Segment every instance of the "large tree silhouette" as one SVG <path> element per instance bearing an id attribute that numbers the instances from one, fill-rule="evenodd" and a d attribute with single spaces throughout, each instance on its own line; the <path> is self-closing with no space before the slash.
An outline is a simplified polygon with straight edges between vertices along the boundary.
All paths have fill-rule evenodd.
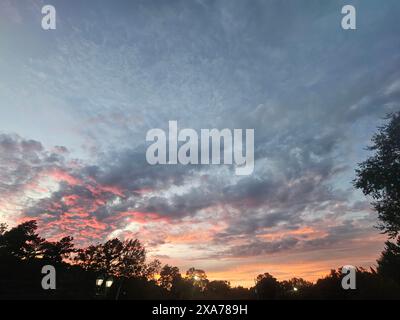
<path id="1" fill-rule="evenodd" d="M 356 171 L 357 176 L 354 182 L 355 186 L 363 191 L 364 194 L 372 196 L 373 200 L 372 204 L 377 212 L 380 223 L 378 227 L 392 239 L 399 235 L 400 231 L 400 112 L 396 112 L 388 115 L 386 124 L 380 127 L 372 139 L 373 145 L 367 148 L 375 153 L 365 161 L 359 164 L 359 168 Z M 397 243 L 389 241 L 385 243 L 385 248 L 378 262 L 378 273 L 384 277 L 393 279 L 400 284 L 400 236 L 398 236 Z"/>
<path id="2" fill-rule="evenodd" d="M 85 269 L 109 274 L 117 276 L 132 277 L 141 277 L 146 269 L 145 259 L 146 260 L 145 248 L 142 245 L 139 240 L 131 240 L 121 241 L 118 239 L 112 239 L 103 244 L 93 245 L 87 248 L 79 250 L 76 258 L 75 259 L 76 263 Z"/>
<path id="3" fill-rule="evenodd" d="M 21 224 L 14 228 L 8 231 L 5 230 L 3 224 L 2 230 L 2 234 L 0 234 L 0 257 L 11 257 L 20 259 L 24 260 L 28 260 L 32 259 L 36 257 L 42 253 L 42 247 L 44 239 L 40 238 L 36 232 L 37 228 L 36 221 L 32 220 Z"/>
<path id="4" fill-rule="evenodd" d="M 371 196 L 373 200 L 372 204 L 377 212 L 380 222 L 379 227 L 383 232 L 388 234 L 391 238 L 395 238 L 400 232 L 400 111 L 389 115 L 387 118 L 388 122 L 377 130 L 379 131 L 373 136 L 372 140 L 373 144 L 367 149 L 375 153 L 365 161 L 359 164 L 359 168 L 356 171 L 357 176 L 354 182 L 355 187 L 361 189 L 365 195 Z"/>
<path id="5" fill-rule="evenodd" d="M 144 247 L 138 239 L 130 239 L 123 241 L 117 239 L 113 239 L 103 243 L 105 244 L 92 245 L 86 248 L 77 250 L 77 254 L 75 258 L 75 263 L 86 270 L 112 275 L 119 277 L 132 278 L 137 278 L 142 277 L 148 279 L 153 279 L 155 275 L 159 272 L 161 263 L 157 260 L 146 263 L 146 252 Z"/>

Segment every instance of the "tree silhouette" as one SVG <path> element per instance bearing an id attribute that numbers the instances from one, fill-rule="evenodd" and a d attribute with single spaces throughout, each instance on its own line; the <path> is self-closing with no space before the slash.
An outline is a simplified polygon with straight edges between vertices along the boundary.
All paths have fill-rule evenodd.
<path id="1" fill-rule="evenodd" d="M 75 252 L 74 245 L 72 242 L 73 238 L 68 236 L 63 238 L 57 242 L 46 242 L 48 241 L 43 242 L 41 246 L 41 250 L 43 255 L 43 259 L 48 260 L 55 263 L 61 263 L 65 259 L 69 258 L 71 253 Z"/>
<path id="2" fill-rule="evenodd" d="M 256 284 L 255 288 L 256 292 L 258 298 L 263 299 L 275 299 L 279 296 L 280 292 L 280 285 L 276 278 L 269 274 L 269 273 L 265 273 L 257 276 L 256 280 Z"/>
<path id="3" fill-rule="evenodd" d="M 396 283 L 400 285 L 400 238 L 399 236 L 396 243 L 388 241 L 385 244 L 385 248 L 378 262 L 378 270 L 377 268 L 378 273 L 385 277 L 393 279 Z"/>
<path id="4" fill-rule="evenodd" d="M 111 275 L 125 277 L 146 277 L 154 275 L 160 263 L 156 262 L 149 266 L 145 264 L 146 256 L 145 249 L 138 239 L 121 241 L 118 239 L 112 239 L 103 244 L 93 245 L 87 248 L 78 250 L 78 253 L 75 259 L 76 263 L 86 270 L 96 271 L 101 273 L 105 273 Z"/>
<path id="5" fill-rule="evenodd" d="M 378 274 L 372 269 L 368 271 L 362 268 L 356 268 L 356 290 L 343 290 L 341 285 L 342 277 L 341 269 L 331 270 L 330 274 L 322 279 L 318 279 L 316 283 L 312 287 L 306 298 L 319 299 L 344 299 L 348 300 L 371 299 L 400 299 L 400 287 L 391 280 L 383 277 Z"/>
<path id="6" fill-rule="evenodd" d="M 145 276 L 146 266 L 145 262 L 146 260 L 146 256 L 145 249 L 142 245 L 139 240 L 135 239 L 135 240 L 130 239 L 122 242 L 122 247 L 121 251 L 116 253 L 119 255 L 119 259 L 120 263 L 117 268 L 117 274 L 126 277 L 136 277 Z"/>
<path id="7" fill-rule="evenodd" d="M 154 260 L 147 264 L 143 271 L 143 277 L 144 277 L 149 280 L 154 280 L 156 275 L 160 272 L 161 268 L 161 262 L 157 259 Z"/>
<path id="8" fill-rule="evenodd" d="M 293 278 L 291 279 L 286 281 L 286 280 L 281 282 L 281 287 L 283 291 L 284 296 L 291 299 L 295 299 L 299 297 L 301 297 L 307 294 L 312 286 L 312 282 L 307 281 L 301 278 Z"/>
<path id="9" fill-rule="evenodd" d="M 372 138 L 373 145 L 367 149 L 376 153 L 363 162 L 359 164 L 359 168 L 355 171 L 357 176 L 354 182 L 355 187 L 361 189 L 365 195 L 371 195 L 373 200 L 372 204 L 377 212 L 380 220 L 379 228 L 386 233 L 392 238 L 396 237 L 400 231 L 400 134 L 400 112 L 388 115 L 388 123 L 379 128 L 377 133 Z"/>
<path id="10" fill-rule="evenodd" d="M 5 223 L 0 223 L 0 236 L 4 234 L 4 233 L 8 228 L 7 224 Z"/>
<path id="11" fill-rule="evenodd" d="M 192 268 L 188 269 L 186 273 L 186 279 L 190 281 L 194 286 L 199 288 L 202 292 L 205 289 L 209 281 L 208 282 L 207 276 L 204 270 L 199 269 L 195 269 L 193 266 Z"/>
<path id="12" fill-rule="evenodd" d="M 229 281 L 219 280 L 215 280 L 209 282 L 206 287 L 206 295 L 208 299 L 229 299 L 230 297 L 231 286 Z"/>
<path id="13" fill-rule="evenodd" d="M 160 277 L 158 281 L 161 287 L 170 291 L 175 287 L 176 287 L 177 282 L 181 280 L 182 278 L 178 267 L 171 266 L 167 264 L 161 269 L 160 273 Z"/>
<path id="14" fill-rule="evenodd" d="M 0 257 L 9 256 L 20 259 L 27 260 L 32 259 L 36 257 L 41 254 L 41 247 L 45 239 L 40 238 L 36 232 L 37 228 L 36 220 L 32 220 L 21 224 L 14 228 L 8 231 L 3 230 L 0 236 Z"/>
<path id="15" fill-rule="evenodd" d="M 295 278 L 280 282 L 268 273 L 261 274 L 257 277 L 255 287 L 249 289 L 241 287 L 232 287 L 228 281 L 219 280 L 209 281 L 204 270 L 191 268 L 186 273 L 186 278 L 182 277 L 177 267 L 166 265 L 160 270 L 160 262 L 156 260 L 146 264 L 146 254 L 144 246 L 137 240 L 124 240 L 113 239 L 101 244 L 94 245 L 75 251 L 71 237 L 66 237 L 56 242 L 49 242 L 39 237 L 36 232 L 37 228 L 35 221 L 28 221 L 8 231 L 3 223 L 0 234 L 0 273 L 8 276 L 0 277 L 0 298 L 71 299 L 91 299 L 95 297 L 95 281 L 99 274 L 113 275 L 115 282 L 103 298 L 112 300 L 117 296 L 121 299 L 280 299 L 400 299 L 399 269 L 400 243 L 387 242 L 385 250 L 378 262 L 378 272 L 356 268 L 357 290 L 344 290 L 341 286 L 342 274 L 340 269 L 331 271 L 330 275 L 320 279 L 314 284 L 300 278 Z M 39 284 L 42 278 L 41 268 L 49 262 L 57 267 L 57 289 L 54 293 L 42 289 Z M 156 282 L 153 277 L 160 272 L 160 278 Z M 73 261 L 70 255 L 76 252 L 76 256 Z"/>

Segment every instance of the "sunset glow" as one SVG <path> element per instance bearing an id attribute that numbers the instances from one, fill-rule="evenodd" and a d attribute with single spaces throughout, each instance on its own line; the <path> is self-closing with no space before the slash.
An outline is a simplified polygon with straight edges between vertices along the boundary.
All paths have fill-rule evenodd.
<path id="1" fill-rule="evenodd" d="M 209 280 L 229 280 L 233 286 L 253 287 L 256 275 L 268 272 L 280 280 L 298 277 L 313 281 L 326 275 L 333 269 L 349 264 L 367 268 L 374 267 L 388 237 L 375 228 L 378 221 L 369 199 L 353 186 L 356 166 L 370 154 L 365 149 L 384 115 L 397 109 L 400 91 L 399 22 L 392 8 L 368 0 L 359 11 L 357 32 L 347 33 L 340 28 L 341 6 L 337 2 L 257 1 L 250 7 L 243 1 L 164 1 L 119 1 L 117 6 L 111 1 L 49 1 L 57 7 L 57 30 L 45 31 L 40 28 L 40 1 L 1 0 L 0 6 L 0 221 L 12 227 L 29 220 L 37 220 L 39 234 L 52 242 L 71 235 L 79 248 L 113 239 L 140 239 L 147 251 L 147 256 L 178 267 L 183 274 L 191 267 L 205 270 Z M 150 165 L 146 160 L 146 132 L 158 127 L 168 132 L 168 121 L 177 121 L 179 129 L 190 128 L 199 133 L 202 128 L 254 129 L 254 172 L 241 176 L 235 174 L 236 164 L 180 164 Z M 398 8 L 398 2 L 386 1 Z"/>

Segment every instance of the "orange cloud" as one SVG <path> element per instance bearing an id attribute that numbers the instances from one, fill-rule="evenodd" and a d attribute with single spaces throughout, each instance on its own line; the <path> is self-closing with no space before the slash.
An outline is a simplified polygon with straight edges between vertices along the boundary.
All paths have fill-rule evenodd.
<path id="1" fill-rule="evenodd" d="M 309 240 L 323 237 L 327 235 L 327 233 L 321 230 L 318 230 L 312 227 L 310 227 L 306 226 L 295 230 L 285 230 L 281 231 L 279 230 L 270 232 L 263 234 L 257 235 L 258 238 L 261 238 L 267 240 L 274 240 L 282 238 L 289 236 L 299 236 L 304 239 L 308 239 Z"/>
<path id="2" fill-rule="evenodd" d="M 60 169 L 51 169 L 47 174 L 55 180 L 58 181 L 64 181 L 71 185 L 75 185 L 82 184 L 82 181 L 79 179 L 64 171 Z"/>

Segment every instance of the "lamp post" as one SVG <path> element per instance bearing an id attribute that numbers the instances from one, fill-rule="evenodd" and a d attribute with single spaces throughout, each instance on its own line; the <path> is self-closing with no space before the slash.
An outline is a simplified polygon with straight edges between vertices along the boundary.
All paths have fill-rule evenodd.
<path id="1" fill-rule="evenodd" d="M 95 283 L 96 285 L 96 296 L 102 297 L 105 298 L 107 297 L 108 292 L 112 286 L 114 282 L 113 276 L 101 275 L 96 279 Z"/>
<path id="2" fill-rule="evenodd" d="M 97 287 L 101 287 L 104 281 L 104 278 L 100 276 L 100 278 L 99 276 L 96 280 L 96 285 Z"/>
<path id="3" fill-rule="evenodd" d="M 108 289 L 112 286 L 114 281 L 112 277 L 110 277 L 106 280 L 105 285 L 107 290 Z"/>
<path id="4" fill-rule="evenodd" d="M 96 291 L 96 296 L 103 297 L 101 298 L 106 298 L 111 287 L 114 285 L 115 281 L 113 277 L 111 276 L 104 275 L 100 275 L 96 280 L 95 282 L 97 290 Z M 118 300 L 121 292 L 122 287 L 124 282 L 124 278 L 120 278 L 119 281 L 119 285 L 116 292 L 115 296 L 115 300 Z"/>

